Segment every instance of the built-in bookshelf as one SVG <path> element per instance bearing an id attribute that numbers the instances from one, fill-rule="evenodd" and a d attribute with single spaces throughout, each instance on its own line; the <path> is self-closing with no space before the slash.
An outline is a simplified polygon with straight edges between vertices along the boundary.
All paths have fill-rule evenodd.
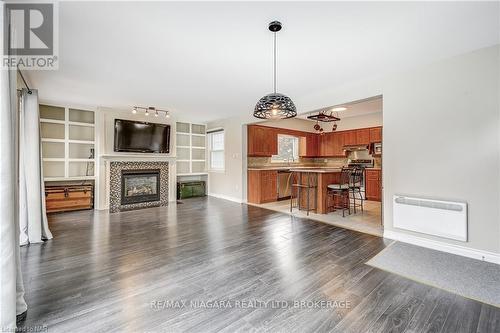
<path id="1" fill-rule="evenodd" d="M 202 124 L 197 124 L 178 122 L 176 124 L 176 153 L 177 161 L 176 163 L 177 175 L 202 175 L 206 174 L 206 126 Z"/>
<path id="2" fill-rule="evenodd" d="M 42 156 L 44 180 L 49 181 L 95 179 L 95 112 L 90 110 L 84 110 L 65 107 L 45 105 L 40 105 L 40 122 L 41 134 Z"/>

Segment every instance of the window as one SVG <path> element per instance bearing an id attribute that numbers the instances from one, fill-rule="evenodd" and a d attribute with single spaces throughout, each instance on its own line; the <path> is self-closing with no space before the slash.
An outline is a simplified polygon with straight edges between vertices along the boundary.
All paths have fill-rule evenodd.
<path id="1" fill-rule="evenodd" d="M 278 134 L 278 154 L 271 157 L 271 161 L 276 162 L 297 162 L 299 158 L 299 138 L 294 136 Z"/>
<path id="2" fill-rule="evenodd" d="M 223 130 L 215 130 L 217 131 L 208 132 L 209 138 L 208 136 L 209 154 L 209 162 L 210 170 L 224 170 L 225 165 L 224 144 L 225 138 Z"/>

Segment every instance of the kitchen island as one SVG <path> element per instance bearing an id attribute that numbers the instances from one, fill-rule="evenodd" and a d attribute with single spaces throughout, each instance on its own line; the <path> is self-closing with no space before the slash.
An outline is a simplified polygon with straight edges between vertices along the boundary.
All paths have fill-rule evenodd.
<path id="1" fill-rule="evenodd" d="M 309 189 L 310 206 L 315 207 L 318 214 L 328 214 L 327 201 L 327 186 L 330 184 L 339 183 L 340 181 L 341 168 L 289 168 L 292 173 L 291 182 L 294 183 L 304 185 L 310 184 L 316 187 Z M 300 200 L 300 205 L 301 209 L 306 209 L 307 205 L 307 189 L 302 188 L 302 192 Z M 316 202 L 311 202 L 316 199 Z"/>

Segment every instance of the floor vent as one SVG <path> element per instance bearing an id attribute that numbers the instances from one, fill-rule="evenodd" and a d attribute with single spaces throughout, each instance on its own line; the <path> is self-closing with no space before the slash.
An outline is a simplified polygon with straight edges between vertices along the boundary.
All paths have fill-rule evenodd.
<path id="1" fill-rule="evenodd" d="M 403 196 L 395 195 L 393 198 L 393 226 L 397 228 L 461 241 L 467 241 L 467 204 L 462 202 L 455 202 Z"/>

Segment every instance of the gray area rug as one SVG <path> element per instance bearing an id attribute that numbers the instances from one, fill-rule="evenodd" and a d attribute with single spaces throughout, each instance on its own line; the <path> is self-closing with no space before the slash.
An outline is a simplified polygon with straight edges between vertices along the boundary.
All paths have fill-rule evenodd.
<path id="1" fill-rule="evenodd" d="M 500 265 L 433 250 L 400 242 L 395 242 L 367 262 L 368 265 L 405 277 L 412 280 L 448 291 L 472 299 L 495 306 L 500 307 Z"/>

